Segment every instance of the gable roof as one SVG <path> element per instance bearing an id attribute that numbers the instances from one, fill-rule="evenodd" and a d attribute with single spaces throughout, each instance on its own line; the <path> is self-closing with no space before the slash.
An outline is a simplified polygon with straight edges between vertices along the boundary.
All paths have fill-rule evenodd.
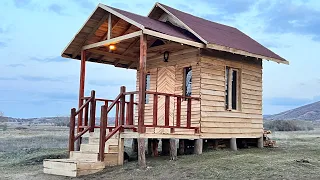
<path id="1" fill-rule="evenodd" d="M 289 62 L 284 59 L 248 36 L 239 30 L 233 27 L 228 26 L 217 23 L 201 18 L 192 15 L 159 3 L 158 2 L 148 16 L 152 18 L 152 12 L 158 7 L 162 9 L 166 13 L 170 15 L 175 17 L 178 22 L 179 20 L 181 24 L 185 25 L 185 28 L 189 30 L 197 37 L 209 46 L 207 47 L 213 47 L 213 49 L 234 51 L 234 53 L 241 52 L 244 56 L 245 54 L 250 55 L 252 54 L 262 56 L 261 58 L 273 60 L 282 63 L 288 64 Z"/>
<path id="2" fill-rule="evenodd" d="M 103 30 L 99 27 L 105 22 L 108 12 L 129 23 L 146 34 L 156 37 L 200 48 L 207 48 L 258 58 L 270 60 L 280 63 L 289 64 L 286 60 L 268 49 L 237 29 L 232 27 L 212 22 L 183 12 L 157 2 L 147 17 L 104 5 L 100 3 L 86 22 L 67 46 L 62 53 L 62 57 L 68 57 L 76 59 L 80 58 L 79 54 L 82 47 L 87 44 L 87 41 L 91 35 L 95 36 L 97 29 Z M 166 14 L 179 23 L 174 25 L 159 19 L 159 17 L 155 17 L 151 14 L 156 11 L 159 12 L 160 10 L 162 14 Z M 94 29 L 92 23 L 96 24 Z M 96 20 L 100 18 L 100 22 Z M 92 42 L 100 42 L 96 40 Z"/>

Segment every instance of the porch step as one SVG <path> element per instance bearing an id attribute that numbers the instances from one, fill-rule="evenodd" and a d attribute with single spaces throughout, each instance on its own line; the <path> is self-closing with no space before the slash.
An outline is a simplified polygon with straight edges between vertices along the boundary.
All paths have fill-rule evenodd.
<path id="1" fill-rule="evenodd" d="M 99 153 L 99 144 L 82 144 L 80 150 L 82 152 L 86 152 Z M 115 145 L 109 144 L 111 143 L 106 143 L 105 148 L 105 153 L 118 153 L 118 143 Z"/>
<path id="2" fill-rule="evenodd" d="M 65 176 L 74 177 L 91 174 L 98 172 L 104 169 L 105 167 L 105 163 L 101 162 L 86 160 L 65 159 L 48 159 L 44 160 L 43 164 L 44 170 L 43 168 L 44 173 L 49 174 Z"/>

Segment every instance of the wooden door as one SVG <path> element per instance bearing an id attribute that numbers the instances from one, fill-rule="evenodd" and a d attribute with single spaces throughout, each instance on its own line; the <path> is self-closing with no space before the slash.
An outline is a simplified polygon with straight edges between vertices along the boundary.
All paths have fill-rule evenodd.
<path id="1" fill-rule="evenodd" d="M 175 67 L 173 66 L 167 66 L 169 67 L 164 67 L 158 68 L 157 85 L 157 92 L 167 93 L 172 94 L 174 94 L 175 88 Z M 158 125 L 165 125 L 165 96 L 160 95 L 158 101 Z M 173 96 L 172 98 L 171 96 L 169 106 L 170 104 L 169 113 L 169 125 L 172 126 L 174 121 L 174 105 L 175 105 Z"/>

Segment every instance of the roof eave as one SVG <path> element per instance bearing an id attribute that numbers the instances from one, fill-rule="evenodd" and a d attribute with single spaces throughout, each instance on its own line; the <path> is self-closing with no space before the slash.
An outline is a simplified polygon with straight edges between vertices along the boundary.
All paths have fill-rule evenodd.
<path id="1" fill-rule="evenodd" d="M 214 49 L 216 50 L 228 52 L 241 55 L 253 57 L 257 58 L 264 59 L 272 61 L 283 64 L 285 64 L 289 65 L 289 61 L 282 59 L 274 58 L 266 56 L 253 53 L 251 53 L 246 51 L 240 50 L 233 48 L 228 47 L 215 44 L 210 43 L 206 45 L 206 48 L 210 49 Z"/>

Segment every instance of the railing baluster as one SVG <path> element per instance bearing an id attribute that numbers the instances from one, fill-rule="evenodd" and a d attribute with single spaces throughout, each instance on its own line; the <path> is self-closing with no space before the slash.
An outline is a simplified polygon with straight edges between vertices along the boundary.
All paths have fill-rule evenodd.
<path id="1" fill-rule="evenodd" d="M 91 99 L 90 110 L 90 131 L 88 132 L 94 132 L 95 123 L 96 107 L 95 92 L 93 89 L 91 92 L 92 101 Z"/>
<path id="2" fill-rule="evenodd" d="M 105 105 L 108 109 L 109 105 L 109 100 L 105 100 Z M 106 127 L 108 127 L 108 119 L 106 119 Z M 107 111 L 106 113 L 108 113 Z"/>
<path id="3" fill-rule="evenodd" d="M 120 114 L 119 125 L 124 125 L 125 115 L 125 96 L 124 94 L 126 90 L 125 86 L 121 86 L 120 91 L 120 92 L 122 95 L 120 99 Z M 122 131 L 122 130 L 123 129 L 119 130 Z"/>
<path id="4" fill-rule="evenodd" d="M 126 108 L 126 114 L 125 112 L 126 116 L 126 121 L 125 125 L 129 125 L 129 103 L 127 102 L 125 102 Z"/>
<path id="5" fill-rule="evenodd" d="M 179 127 L 181 126 L 181 97 L 177 97 L 177 105 L 176 109 L 177 107 L 176 116 L 176 126 Z"/>
<path id="6" fill-rule="evenodd" d="M 119 102 L 117 102 L 116 105 L 116 110 L 115 123 L 116 128 L 117 127 L 119 123 Z"/>
<path id="7" fill-rule="evenodd" d="M 71 110 L 70 121 L 70 125 L 69 123 L 70 128 L 69 133 L 69 152 L 72 151 L 74 151 L 74 142 L 75 134 L 74 136 L 75 130 L 75 118 L 76 110 L 77 109 L 73 108 Z"/>
<path id="8" fill-rule="evenodd" d="M 130 94 L 129 109 L 129 125 L 133 125 L 133 121 L 134 117 L 133 119 L 134 113 L 133 114 L 134 110 L 134 94 Z"/>
<path id="9" fill-rule="evenodd" d="M 105 142 L 106 135 L 107 121 L 108 116 L 107 115 L 107 106 L 105 105 L 101 107 L 101 111 L 100 126 L 100 138 L 99 149 L 99 153 L 98 160 L 102 162 L 104 161 Z"/>
<path id="10" fill-rule="evenodd" d="M 84 126 L 88 126 L 89 112 L 89 105 L 91 104 L 89 104 L 85 107 L 85 111 L 84 116 L 85 114 L 84 121 Z"/>
<path id="11" fill-rule="evenodd" d="M 170 96 L 166 95 L 165 98 L 165 126 L 169 126 L 169 117 L 170 111 L 169 113 L 170 107 Z"/>
<path id="12" fill-rule="evenodd" d="M 157 126 L 157 120 L 158 116 L 157 118 L 158 114 L 158 94 L 154 94 L 153 99 L 153 125 L 156 126 Z"/>
<path id="13" fill-rule="evenodd" d="M 191 100 L 189 97 L 187 100 L 187 128 L 190 128 L 191 126 Z"/>

